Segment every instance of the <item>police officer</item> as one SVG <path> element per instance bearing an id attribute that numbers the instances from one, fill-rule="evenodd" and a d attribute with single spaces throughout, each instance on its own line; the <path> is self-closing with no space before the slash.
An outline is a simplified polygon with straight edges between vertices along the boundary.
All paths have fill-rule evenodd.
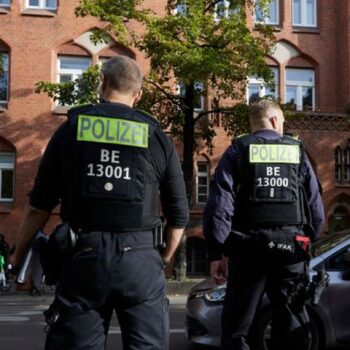
<path id="1" fill-rule="evenodd" d="M 77 238 L 76 246 L 72 253 L 67 255 L 62 263 L 55 299 L 47 314 L 50 325 L 46 342 L 46 350 L 67 350 L 72 349 L 97 350 L 104 349 L 110 321 L 113 311 L 117 313 L 121 329 L 124 349 L 168 349 L 168 303 L 165 292 L 164 264 L 168 263 L 179 243 L 188 220 L 188 208 L 181 166 L 173 144 L 161 130 L 156 120 L 148 114 L 132 108 L 141 96 L 142 75 L 139 67 L 134 60 L 123 56 L 116 56 L 103 63 L 101 70 L 100 94 L 104 103 L 73 108 L 68 113 L 68 119 L 55 133 L 49 143 L 41 161 L 33 189 L 30 195 L 29 205 L 22 224 L 14 262 L 17 266 L 37 229 L 44 227 L 53 208 L 60 203 L 60 214 L 63 222 L 69 223 L 69 236 L 74 232 Z M 159 212 L 159 196 L 167 227 L 167 246 L 161 256 L 155 248 L 154 238 L 161 224 Z"/>
<path id="2" fill-rule="evenodd" d="M 319 187 L 314 173 L 300 141 L 288 136 L 283 135 L 284 116 L 279 105 L 271 100 L 265 99 L 251 105 L 249 117 L 252 133 L 236 138 L 234 142 L 225 152 L 220 160 L 213 179 L 207 204 L 204 214 L 204 230 L 208 243 L 211 266 L 211 274 L 218 284 L 223 284 L 227 280 L 227 290 L 222 313 L 222 349 L 239 350 L 250 350 L 247 338 L 262 295 L 266 292 L 274 309 L 272 324 L 272 349 L 308 350 L 310 343 L 309 320 L 303 303 L 295 303 L 293 297 L 305 274 L 307 254 L 303 249 L 309 238 L 313 241 L 320 236 L 324 220 L 324 212 Z"/>

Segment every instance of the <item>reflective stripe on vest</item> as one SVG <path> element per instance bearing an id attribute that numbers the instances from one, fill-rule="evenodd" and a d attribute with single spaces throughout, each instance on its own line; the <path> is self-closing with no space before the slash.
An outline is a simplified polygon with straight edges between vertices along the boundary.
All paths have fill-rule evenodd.
<path id="1" fill-rule="evenodd" d="M 112 144 L 116 144 L 135 147 L 148 148 L 149 126 L 147 123 L 143 123 L 122 119 L 98 116 L 84 115 L 78 115 L 77 141 L 94 142 Z"/>
<path id="2" fill-rule="evenodd" d="M 273 144 L 249 144 L 249 163 L 270 163 L 291 164 L 300 164 L 300 149 L 299 145 Z"/>

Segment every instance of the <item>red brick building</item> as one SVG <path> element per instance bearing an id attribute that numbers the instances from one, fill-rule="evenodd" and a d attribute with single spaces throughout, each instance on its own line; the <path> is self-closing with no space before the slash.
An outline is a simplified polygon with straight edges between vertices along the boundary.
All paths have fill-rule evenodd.
<path id="1" fill-rule="evenodd" d="M 94 46 L 89 42 L 89 31 L 102 25 L 94 18 L 75 18 L 74 9 L 78 4 L 78 0 L 0 0 L 0 52 L 3 59 L 4 72 L 0 74 L 0 232 L 4 233 L 8 242 L 12 245 L 18 233 L 19 224 L 40 158 L 48 140 L 57 126 L 65 120 L 65 114 L 44 94 L 34 94 L 35 83 L 40 80 L 55 81 L 68 81 L 79 75 L 90 65 L 117 54 L 123 54 L 135 58 L 146 73 L 148 65 L 143 56 L 132 48 L 126 48 L 111 40 L 109 44 Z M 248 77 L 247 100 L 255 96 L 272 95 L 295 105 L 297 109 L 308 111 L 308 117 L 289 124 L 288 128 L 298 133 L 303 140 L 323 187 L 327 221 L 326 232 L 332 232 L 350 226 L 350 136 L 345 111 L 350 109 L 350 57 L 348 53 L 350 48 L 350 3 L 346 0 L 271 0 L 269 17 L 264 17 L 258 12 L 248 16 L 248 23 L 253 29 L 255 23 L 263 20 L 274 27 L 277 42 L 273 55 L 265 58 L 274 73 L 276 86 L 273 90 L 254 77 Z M 219 157 L 230 142 L 223 129 L 218 126 L 213 156 L 203 145 L 195 156 L 196 166 L 196 183 L 194 187 L 194 206 L 188 232 L 188 273 L 193 276 L 203 274 L 206 268 L 201 226 L 201 213 L 206 200 L 210 175 L 214 172 Z M 164 13 L 165 0 L 145 0 L 158 13 Z M 51 223 L 51 227 L 59 220 L 56 212 Z"/>

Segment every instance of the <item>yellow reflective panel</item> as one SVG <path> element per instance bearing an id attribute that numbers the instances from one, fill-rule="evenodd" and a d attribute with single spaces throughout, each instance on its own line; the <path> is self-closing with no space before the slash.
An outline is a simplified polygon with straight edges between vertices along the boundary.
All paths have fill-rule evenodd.
<path id="1" fill-rule="evenodd" d="M 249 157 L 250 163 L 279 163 L 300 164 L 300 150 L 299 145 L 293 145 L 271 144 L 249 144 Z"/>
<path id="2" fill-rule="evenodd" d="M 88 142 L 96 142 L 112 144 L 117 144 L 136 147 L 148 148 L 149 125 L 145 123 L 136 122 L 128 120 L 106 117 L 83 115 L 79 115 L 78 119 L 77 140 Z"/>

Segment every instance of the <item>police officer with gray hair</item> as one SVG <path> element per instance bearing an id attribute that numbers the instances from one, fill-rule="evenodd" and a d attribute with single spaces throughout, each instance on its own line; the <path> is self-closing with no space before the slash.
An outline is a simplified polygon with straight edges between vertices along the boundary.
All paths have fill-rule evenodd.
<path id="1" fill-rule="evenodd" d="M 22 226 L 13 263 L 18 265 L 36 231 L 44 227 L 54 207 L 60 203 L 60 215 L 65 225 L 59 227 L 58 233 L 65 229 L 66 239 L 70 238 L 71 251 L 64 254 L 58 272 L 58 282 L 54 301 L 46 315 L 49 324 L 45 350 L 85 349 L 104 350 L 112 312 L 116 312 L 122 332 L 123 349 L 168 350 L 168 302 L 165 289 L 164 265 L 171 259 L 180 241 L 188 220 L 188 208 L 182 170 L 174 145 L 160 128 L 156 119 L 146 113 L 132 108 L 141 96 L 142 75 L 139 67 L 133 59 L 123 56 L 116 56 L 103 63 L 101 73 L 100 96 L 104 102 L 69 109 L 68 120 L 60 126 L 51 139 L 41 161 Z M 160 215 L 160 203 L 166 220 L 167 242 L 165 250 L 161 254 L 157 249 L 161 224 Z"/>
<path id="2" fill-rule="evenodd" d="M 252 133 L 238 137 L 222 156 L 216 169 L 204 215 L 204 232 L 208 241 L 209 257 L 211 261 L 211 274 L 218 284 L 223 284 L 227 279 L 227 287 L 222 316 L 222 350 L 250 350 L 248 336 L 262 296 L 266 292 L 273 308 L 271 350 L 309 350 L 310 342 L 310 329 L 309 318 L 302 298 L 297 298 L 299 288 L 307 277 L 307 261 L 309 257 L 307 249 L 310 240 L 315 240 L 320 236 L 324 222 L 324 210 L 318 182 L 301 142 L 294 138 L 283 134 L 284 115 L 279 105 L 272 100 L 264 99 L 251 105 L 249 117 Z"/>

